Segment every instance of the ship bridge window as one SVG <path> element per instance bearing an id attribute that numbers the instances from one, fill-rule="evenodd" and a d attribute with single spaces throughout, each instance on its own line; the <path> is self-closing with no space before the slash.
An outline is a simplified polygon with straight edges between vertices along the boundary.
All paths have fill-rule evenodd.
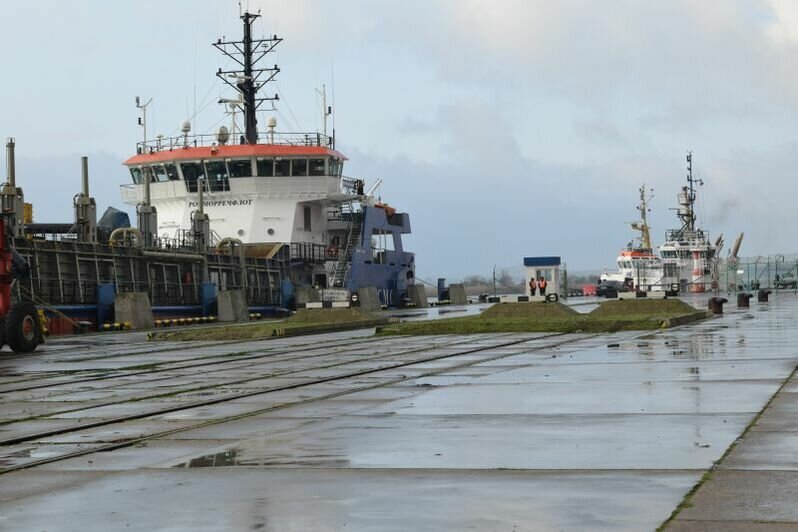
<path id="1" fill-rule="evenodd" d="M 310 165 L 309 176 L 322 176 L 326 175 L 325 168 L 325 159 L 312 159 L 309 161 Z"/>
<path id="2" fill-rule="evenodd" d="M 151 168 L 153 178 L 153 182 L 164 182 L 168 181 L 165 169 L 163 165 L 157 164 L 159 165 L 153 165 Z"/>
<path id="3" fill-rule="evenodd" d="M 132 178 L 134 184 L 142 184 L 143 182 L 142 176 L 142 172 L 141 168 L 130 168 L 130 171 Z"/>
<path id="4" fill-rule="evenodd" d="M 205 178 L 205 169 L 202 163 L 182 163 L 181 168 L 188 192 L 197 192 L 198 188 L 197 185 L 198 179 L 202 179 Z"/>
<path id="5" fill-rule="evenodd" d="M 179 180 L 179 177 L 176 165 L 174 164 L 165 164 L 165 168 L 167 179 L 170 181 L 175 181 Z"/>
<path id="6" fill-rule="evenodd" d="M 274 159 L 257 159 L 257 170 L 258 176 L 271 177 L 275 175 L 274 168 Z"/>
<path id="7" fill-rule="evenodd" d="M 252 176 L 252 172 L 251 161 L 248 159 L 243 159 L 241 160 L 232 160 L 228 161 L 228 165 L 230 176 L 231 178 L 250 177 Z"/>
<path id="8" fill-rule="evenodd" d="M 230 191 L 227 169 L 226 165 L 224 161 L 217 160 L 215 161 L 209 161 L 205 163 L 206 170 L 208 178 L 209 189 L 211 192 Z"/>
<path id="9" fill-rule="evenodd" d="M 293 159 L 292 162 L 292 169 L 291 176 L 308 176 L 308 159 Z"/>
<path id="10" fill-rule="evenodd" d="M 290 174 L 291 164 L 290 160 L 276 159 L 274 167 L 274 176 L 280 177 L 289 176 Z"/>

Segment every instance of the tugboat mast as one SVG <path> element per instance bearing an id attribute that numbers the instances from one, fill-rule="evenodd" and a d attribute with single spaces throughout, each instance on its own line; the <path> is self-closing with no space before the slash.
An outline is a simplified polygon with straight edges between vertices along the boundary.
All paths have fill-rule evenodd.
<path id="1" fill-rule="evenodd" d="M 275 35 L 269 38 L 257 39 L 252 39 L 252 23 L 261 15 L 245 12 L 241 17 L 243 24 L 243 39 L 239 41 L 227 41 L 222 38 L 212 45 L 240 66 L 240 69 L 224 71 L 220 68 L 217 72 L 218 77 L 233 88 L 240 94 L 245 121 L 244 142 L 250 144 L 258 143 L 257 119 L 256 112 L 264 101 L 274 102 L 279 100 L 279 95 L 267 97 L 259 97 L 258 93 L 265 85 L 273 80 L 281 69 L 276 65 L 270 68 L 259 68 L 257 64 L 283 40 Z M 265 79 L 259 79 L 265 75 Z"/>
<path id="2" fill-rule="evenodd" d="M 632 223 L 632 228 L 639 231 L 641 234 L 641 241 L 643 249 L 651 250 L 652 248 L 650 233 L 650 228 L 647 217 L 650 210 L 648 205 L 653 197 L 653 188 L 648 196 L 646 193 L 646 189 L 645 184 L 639 188 L 640 196 L 640 203 L 637 209 L 640 213 L 641 218 L 641 222 Z"/>
<path id="3" fill-rule="evenodd" d="M 691 233 L 695 231 L 695 223 L 696 219 L 695 210 L 696 193 L 695 189 L 696 185 L 700 186 L 703 185 L 703 180 L 693 178 L 692 163 L 692 151 L 688 151 L 686 158 L 688 164 L 687 169 L 687 176 L 688 186 L 683 187 L 683 191 L 679 198 L 680 207 L 678 211 L 678 217 L 683 221 L 682 234 L 686 231 Z"/>

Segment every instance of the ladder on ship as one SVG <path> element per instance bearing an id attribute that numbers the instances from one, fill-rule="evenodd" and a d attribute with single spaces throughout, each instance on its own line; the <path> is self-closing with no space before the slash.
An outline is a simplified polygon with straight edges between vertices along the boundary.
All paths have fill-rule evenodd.
<path id="1" fill-rule="evenodd" d="M 361 237 L 361 220 L 360 213 L 355 212 L 351 203 L 341 205 L 341 217 L 349 220 L 346 239 L 344 245 L 343 250 L 339 252 L 338 259 L 336 263 L 331 282 L 331 286 L 336 287 L 343 287 L 351 267 L 351 262 L 354 251 L 360 243 Z"/>

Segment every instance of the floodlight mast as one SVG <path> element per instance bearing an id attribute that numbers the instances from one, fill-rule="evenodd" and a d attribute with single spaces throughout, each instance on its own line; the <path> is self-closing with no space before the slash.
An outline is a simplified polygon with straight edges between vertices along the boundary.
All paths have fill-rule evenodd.
<path id="1" fill-rule="evenodd" d="M 220 68 L 217 72 L 217 76 L 240 93 L 243 106 L 245 127 L 244 136 L 247 143 L 256 145 L 258 138 L 256 112 L 264 101 L 274 102 L 279 100 L 279 94 L 268 97 L 259 97 L 258 93 L 265 85 L 274 80 L 280 70 L 277 64 L 270 68 L 258 68 L 257 64 L 283 40 L 275 35 L 268 38 L 252 39 L 252 23 L 261 15 L 245 12 L 241 17 L 243 24 L 243 39 L 239 41 L 228 41 L 220 39 L 212 45 L 240 66 L 239 70 L 224 71 Z M 236 82 L 232 82 L 227 78 L 234 78 Z"/>

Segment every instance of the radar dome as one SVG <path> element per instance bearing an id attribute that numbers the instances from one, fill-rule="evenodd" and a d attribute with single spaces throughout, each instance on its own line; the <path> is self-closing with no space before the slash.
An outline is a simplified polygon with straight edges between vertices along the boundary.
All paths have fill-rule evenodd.
<path id="1" fill-rule="evenodd" d="M 218 131 L 217 138 L 220 145 L 225 145 L 229 140 L 230 136 L 229 131 L 225 126 L 221 126 Z"/>
<path id="2" fill-rule="evenodd" d="M 267 127 L 274 129 L 277 125 L 277 121 L 275 117 L 274 116 L 270 116 L 272 117 L 269 117 L 267 123 Z"/>
<path id="3" fill-rule="evenodd" d="M 181 131 L 184 133 L 189 133 L 191 130 L 191 123 L 189 120 L 185 120 L 182 124 L 181 127 Z"/>

